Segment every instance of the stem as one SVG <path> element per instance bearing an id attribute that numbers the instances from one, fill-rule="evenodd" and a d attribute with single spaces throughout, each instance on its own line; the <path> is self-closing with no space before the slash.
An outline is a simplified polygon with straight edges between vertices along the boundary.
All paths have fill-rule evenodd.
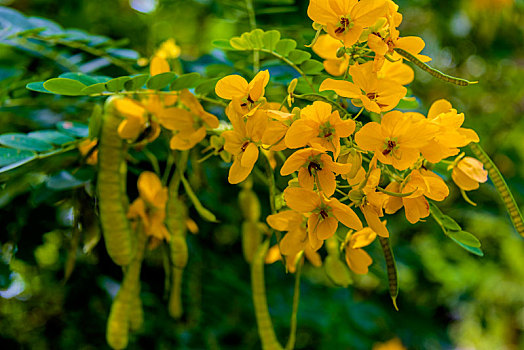
<path id="1" fill-rule="evenodd" d="M 283 349 L 276 336 L 272 323 L 268 308 L 265 288 L 264 275 L 264 262 L 267 251 L 269 247 L 269 239 L 268 239 L 259 246 L 252 261 L 251 272 L 252 286 L 253 300 L 259 336 L 261 341 L 263 350 L 283 350 Z"/>
<path id="2" fill-rule="evenodd" d="M 269 198 L 271 210 L 272 214 L 276 214 L 276 205 L 275 201 L 276 195 L 276 188 L 273 170 L 271 167 L 268 156 L 264 153 L 264 157 L 263 158 L 265 159 L 264 164 L 266 170 L 268 182 L 269 192 Z"/>
<path id="3" fill-rule="evenodd" d="M 248 13 L 249 22 L 251 30 L 251 31 L 255 30 L 257 26 L 256 24 L 256 20 L 255 13 L 253 5 L 253 0 L 245 0 L 247 13 Z M 254 73 L 258 72 L 260 68 L 260 62 L 259 51 L 254 49 L 253 54 L 253 67 Z"/>
<path id="4" fill-rule="evenodd" d="M 297 319 L 297 315 L 299 303 L 300 295 L 300 282 L 301 274 L 303 263 L 303 255 L 297 265 L 297 269 L 295 275 L 295 280 L 294 291 L 292 312 L 290 326 L 290 332 L 289 339 L 286 345 L 285 350 L 292 350 L 294 347 L 296 339 Z"/>
<path id="5" fill-rule="evenodd" d="M 293 68 L 303 77 L 308 85 L 311 89 L 312 91 L 316 91 L 315 90 L 312 84 L 307 77 L 307 75 L 294 63 L 285 57 L 273 51 L 266 49 L 260 49 L 259 51 L 270 54 L 279 59 Z"/>

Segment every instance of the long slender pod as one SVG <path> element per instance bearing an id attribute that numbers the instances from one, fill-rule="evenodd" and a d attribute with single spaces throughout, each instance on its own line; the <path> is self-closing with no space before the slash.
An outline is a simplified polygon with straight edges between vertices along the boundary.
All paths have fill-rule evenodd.
<path id="1" fill-rule="evenodd" d="M 126 175 L 122 170 L 125 166 L 126 148 L 124 142 L 119 136 L 117 131 L 121 118 L 116 114 L 112 102 L 107 102 L 105 109 L 99 143 L 97 188 L 99 204 L 99 215 L 107 251 L 114 262 L 119 265 L 126 266 L 131 262 L 134 252 L 130 223 L 126 216 L 127 212 L 126 206 L 127 198 L 125 191 Z"/>
<path id="2" fill-rule="evenodd" d="M 395 48 L 394 50 L 403 57 L 411 62 L 434 77 L 444 81 L 450 83 L 461 86 L 466 86 L 477 83 L 479 82 L 473 82 L 463 79 L 455 77 L 445 74 L 438 70 L 429 66 L 407 51 L 400 48 Z"/>
<path id="3" fill-rule="evenodd" d="M 168 308 L 169 313 L 173 318 L 177 319 L 181 317 L 183 313 L 182 294 L 182 285 L 183 273 L 188 261 L 188 251 L 186 239 L 186 230 L 187 208 L 185 204 L 179 197 L 178 192 L 180 184 L 186 165 L 188 157 L 188 152 L 181 152 L 179 157 L 176 162 L 177 168 L 175 173 L 169 184 L 169 195 L 166 210 L 166 225 L 171 235 L 170 242 L 171 280 Z"/>
<path id="4" fill-rule="evenodd" d="M 471 143 L 469 146 L 472 151 L 475 155 L 484 165 L 507 210 L 514 226 L 517 232 L 524 237 L 524 220 L 517 204 L 507 184 L 498 168 L 478 143 Z"/>
<path id="5" fill-rule="evenodd" d="M 399 291 L 398 280 L 398 274 L 395 260 L 391 246 L 389 242 L 389 238 L 378 236 L 382 248 L 386 264 L 388 277 L 389 290 L 392 301 L 395 308 L 398 311 L 396 300 L 398 296 Z"/>
<path id="6" fill-rule="evenodd" d="M 142 306 L 139 295 L 140 291 L 140 271 L 145 249 L 147 238 L 143 230 L 138 229 L 137 246 L 137 251 L 135 256 L 126 269 L 123 282 L 113 302 L 108 319 L 106 331 L 106 339 L 111 348 L 119 350 L 127 347 L 129 335 L 129 329 L 136 330 L 142 326 L 143 320 L 143 313 Z"/>
<path id="7" fill-rule="evenodd" d="M 258 330 L 262 345 L 262 350 L 282 350 L 283 348 L 277 339 L 274 330 L 268 308 L 267 301 L 264 278 L 264 263 L 266 254 L 269 247 L 269 239 L 268 239 L 259 246 L 256 252 L 251 265 L 251 274 L 253 299 Z"/>

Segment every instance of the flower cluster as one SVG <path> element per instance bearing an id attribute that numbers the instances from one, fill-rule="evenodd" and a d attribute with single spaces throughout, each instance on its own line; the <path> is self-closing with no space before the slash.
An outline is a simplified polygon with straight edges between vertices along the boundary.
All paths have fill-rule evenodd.
<path id="1" fill-rule="evenodd" d="M 280 175 L 294 177 L 283 191 L 286 208 L 267 216 L 267 223 L 275 230 L 287 232 L 278 245 L 289 267 L 301 251 L 312 258 L 326 240 L 336 235 L 341 243 L 340 250 L 345 250 L 348 267 L 358 274 L 365 274 L 373 260 L 362 248 L 372 243 L 377 236 L 390 237 L 384 216 L 404 208 L 406 219 L 413 224 L 430 215 L 429 200 L 442 202 L 450 193 L 444 180 L 445 174 L 439 174 L 431 170 L 436 163 L 447 162 L 453 179 L 461 189 L 470 190 L 478 187 L 478 182 L 486 181 L 486 173 L 473 158 L 460 156 L 453 162 L 446 159 L 458 155 L 461 147 L 480 140 L 474 131 L 462 127 L 465 118 L 444 99 L 433 103 L 427 114 L 394 110 L 407 93 L 406 85 L 413 81 L 414 72 L 394 49 L 402 49 L 421 62 L 427 62 L 431 58 L 420 54 L 425 44 L 419 37 L 400 37 L 398 28 L 402 21 L 397 5 L 391 0 L 330 1 L 310 0 L 308 15 L 314 22 L 314 28 L 327 33 L 318 36 L 312 48 L 323 59 L 326 71 L 337 78 L 325 78 L 319 87 L 319 91 L 334 91 L 339 98 L 349 98 L 354 106 L 363 108 L 357 116 L 341 115 L 336 100 L 323 99 L 304 106 L 295 102 L 291 85 L 287 99 L 291 113 L 282 105 L 266 101 L 265 92 L 270 77 L 268 71 L 261 71 L 249 82 L 239 75 L 226 76 L 217 82 L 215 91 L 218 96 L 230 101 L 225 111 L 233 129 L 222 132 L 224 147 L 234 158 L 229 173 L 229 182 L 235 184 L 244 181 L 252 171 L 261 152 L 279 153 L 282 160 Z M 378 114 L 371 122 L 357 124 L 355 120 L 363 110 Z M 347 234 L 340 236 L 339 226 L 346 227 Z"/>

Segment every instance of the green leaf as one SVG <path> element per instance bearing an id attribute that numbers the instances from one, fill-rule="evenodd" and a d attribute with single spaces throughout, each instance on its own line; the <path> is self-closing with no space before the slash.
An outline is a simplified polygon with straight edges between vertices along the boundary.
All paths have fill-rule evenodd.
<path id="1" fill-rule="evenodd" d="M 300 64 L 304 62 L 310 58 L 311 56 L 311 54 L 305 51 L 299 50 L 292 50 L 288 55 L 289 60 L 296 64 Z"/>
<path id="2" fill-rule="evenodd" d="M 26 86 L 27 89 L 30 90 L 38 92 L 51 94 L 53 93 L 44 88 L 44 82 L 31 82 L 33 83 L 28 83 Z"/>
<path id="3" fill-rule="evenodd" d="M 0 167 L 24 160 L 31 159 L 35 157 L 35 153 L 28 150 L 24 150 L 8 148 L 0 148 Z"/>
<path id="4" fill-rule="evenodd" d="M 271 30 L 264 33 L 262 38 L 263 44 L 263 48 L 273 51 L 275 50 L 276 46 L 280 39 L 281 35 L 279 31 L 275 30 Z"/>
<path id="5" fill-rule="evenodd" d="M 30 137 L 25 134 L 19 133 L 12 133 L 10 134 L 6 134 L 0 135 L 0 144 L 13 148 L 21 150 L 26 150 L 39 152 L 43 152 L 48 151 L 53 149 L 52 145 L 44 141 L 34 138 Z"/>
<path id="6" fill-rule="evenodd" d="M 481 247 L 481 243 L 478 239 L 477 237 L 470 233 L 465 231 L 449 231 L 451 232 L 447 232 L 447 235 L 454 240 L 459 242 L 465 245 L 476 248 L 480 248 Z"/>
<path id="7" fill-rule="evenodd" d="M 295 41 L 291 39 L 280 39 L 282 40 L 278 41 L 275 47 L 275 52 L 283 56 L 288 56 L 289 53 L 295 49 L 297 45 L 296 41 Z"/>
<path id="8" fill-rule="evenodd" d="M 151 77 L 148 79 L 146 84 L 147 88 L 155 90 L 160 90 L 164 88 L 168 85 L 175 79 L 176 75 L 175 73 L 171 72 L 164 72 L 166 73 L 161 73 Z"/>
<path id="9" fill-rule="evenodd" d="M 444 227 L 448 230 L 453 231 L 461 231 L 462 229 L 461 227 L 454 219 L 447 215 L 443 215 L 441 218 L 441 222 Z"/>
<path id="10" fill-rule="evenodd" d="M 464 249 L 476 255 L 480 256 L 484 256 L 484 254 L 480 248 L 476 247 L 469 246 L 457 240 L 452 237 L 450 237 L 452 240 Z"/>
<path id="11" fill-rule="evenodd" d="M 28 133 L 29 137 L 43 141 L 52 144 L 60 146 L 67 143 L 75 141 L 75 139 L 70 136 L 55 130 L 40 130 L 34 132 Z"/>
<path id="12" fill-rule="evenodd" d="M 212 43 L 213 46 L 219 49 L 224 50 L 234 50 L 236 49 L 232 47 L 230 42 L 229 40 L 221 39 L 219 40 L 214 40 Z"/>
<path id="13" fill-rule="evenodd" d="M 205 80 L 198 85 L 195 90 L 195 93 L 198 94 L 204 95 L 209 94 L 209 93 L 214 91 L 216 83 L 220 80 L 220 78 L 217 78 L 213 79 Z"/>
<path id="14" fill-rule="evenodd" d="M 91 77 L 85 74 L 76 72 L 70 72 L 59 75 L 59 78 L 65 78 L 69 79 L 76 80 L 86 85 L 90 85 L 98 83 L 97 82 L 97 81 Z"/>
<path id="15" fill-rule="evenodd" d="M 199 82 L 201 77 L 199 73 L 193 72 L 191 73 L 184 74 L 175 79 L 171 85 L 171 90 L 181 90 L 185 89 L 194 88 Z"/>
<path id="16" fill-rule="evenodd" d="M 396 108 L 398 109 L 411 110 L 417 109 L 419 107 L 419 103 L 417 99 L 414 97 L 406 97 L 402 98 Z"/>
<path id="17" fill-rule="evenodd" d="M 244 37 L 234 37 L 230 40 L 230 44 L 234 49 L 239 50 L 247 50 L 252 48 L 250 42 Z"/>
<path id="18" fill-rule="evenodd" d="M 318 74 L 323 71 L 324 67 L 322 63 L 318 61 L 310 59 L 308 59 L 300 65 L 300 67 L 305 74 L 308 74 L 313 75 Z"/>
<path id="19" fill-rule="evenodd" d="M 117 92 L 123 90 L 124 86 L 125 83 L 131 79 L 129 76 L 124 76 L 112 79 L 105 83 L 105 85 L 108 91 L 113 92 Z"/>
<path id="20" fill-rule="evenodd" d="M 260 29 L 255 29 L 249 33 L 245 33 L 242 36 L 246 34 L 246 37 L 249 41 L 254 49 L 261 49 L 263 46 L 263 39 L 264 31 Z"/>
<path id="21" fill-rule="evenodd" d="M 139 74 L 141 75 L 132 76 L 131 79 L 125 82 L 124 85 L 125 90 L 130 91 L 134 91 L 142 88 L 146 82 L 149 78 L 149 74 Z"/>
<path id="22" fill-rule="evenodd" d="M 101 93 L 105 91 L 106 91 L 106 84 L 104 83 L 98 83 L 85 87 L 82 91 L 82 93 L 86 95 L 97 94 Z"/>
<path id="23" fill-rule="evenodd" d="M 88 126 L 84 124 L 76 122 L 66 121 L 62 121 L 64 122 L 60 122 L 56 125 L 59 130 L 69 135 L 76 137 L 83 138 L 87 137 L 89 133 Z"/>
<path id="24" fill-rule="evenodd" d="M 88 137 L 91 139 L 98 138 L 100 133 L 100 131 L 102 124 L 102 108 L 99 104 L 95 104 L 91 115 L 89 119 L 88 130 Z"/>
<path id="25" fill-rule="evenodd" d="M 86 87 L 86 85 L 76 80 L 71 79 L 67 78 L 53 78 L 43 83 L 43 87 L 50 92 L 56 94 L 68 96 L 80 96 L 85 94 L 81 91 Z"/>

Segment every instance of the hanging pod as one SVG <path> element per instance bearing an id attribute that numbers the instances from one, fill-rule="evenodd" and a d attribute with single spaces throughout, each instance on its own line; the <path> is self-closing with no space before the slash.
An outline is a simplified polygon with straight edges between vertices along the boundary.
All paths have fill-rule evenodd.
<path id="1" fill-rule="evenodd" d="M 134 251 L 130 223 L 126 216 L 128 201 L 126 190 L 126 177 L 127 173 L 125 160 L 127 152 L 125 144 L 118 134 L 118 129 L 121 119 L 116 113 L 112 103 L 113 99 L 108 99 L 105 108 L 98 147 L 98 166 L 97 187 L 99 207 L 99 215 L 106 247 L 109 255 L 116 264 L 123 266 L 130 264 Z"/>

